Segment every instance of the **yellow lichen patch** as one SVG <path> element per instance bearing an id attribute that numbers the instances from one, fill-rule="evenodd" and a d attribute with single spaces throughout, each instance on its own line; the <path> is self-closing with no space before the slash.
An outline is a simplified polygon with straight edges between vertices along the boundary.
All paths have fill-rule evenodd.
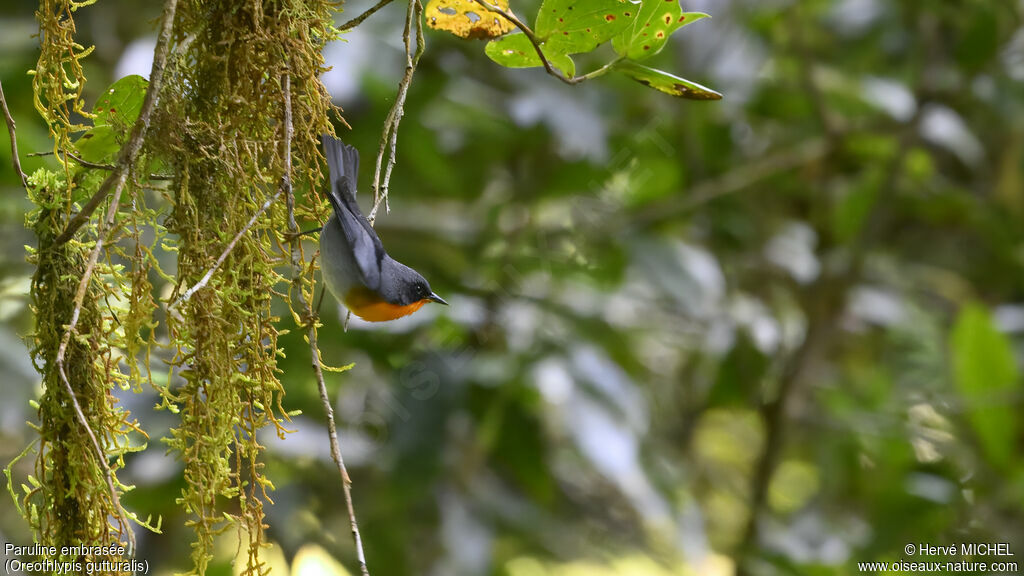
<path id="1" fill-rule="evenodd" d="M 472 0 L 430 0 L 425 9 L 425 17 L 428 26 L 435 29 L 444 30 L 463 38 L 491 39 L 499 37 L 511 31 L 515 27 L 512 23 L 497 13 L 489 11 L 486 7 Z M 509 9 L 508 0 L 489 0 L 489 4 L 507 11 Z"/>

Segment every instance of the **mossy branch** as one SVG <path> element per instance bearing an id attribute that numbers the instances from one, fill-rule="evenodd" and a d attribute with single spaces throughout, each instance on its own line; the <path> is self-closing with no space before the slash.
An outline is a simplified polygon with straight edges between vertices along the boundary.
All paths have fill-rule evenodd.
<path id="1" fill-rule="evenodd" d="M 279 188 L 273 195 L 266 200 L 245 225 L 235 235 L 222 252 L 214 264 L 202 277 L 199 281 L 189 288 L 177 299 L 168 306 L 169 313 L 176 314 L 177 308 L 180 304 L 189 300 L 195 292 L 206 286 L 217 271 L 235 248 L 241 238 L 246 235 L 255 224 L 277 199 L 281 195 L 283 188 Z"/>
<path id="2" fill-rule="evenodd" d="M 119 516 L 123 532 L 127 532 L 130 554 L 134 553 L 136 542 L 130 523 L 130 516 L 121 504 L 117 487 L 105 453 L 88 421 L 67 375 L 65 367 L 65 358 L 70 340 L 77 327 L 85 297 L 92 279 L 92 275 L 104 245 L 103 226 L 98 232 L 100 236 L 91 253 L 75 294 L 74 305 L 70 322 L 64 333 L 57 353 L 56 362 L 58 373 L 67 393 L 79 422 L 89 438 L 95 452 L 95 456 L 103 471 L 111 502 Z M 108 209 L 104 222 L 106 230 L 112 228 L 119 205 L 120 195 L 114 197 Z"/>

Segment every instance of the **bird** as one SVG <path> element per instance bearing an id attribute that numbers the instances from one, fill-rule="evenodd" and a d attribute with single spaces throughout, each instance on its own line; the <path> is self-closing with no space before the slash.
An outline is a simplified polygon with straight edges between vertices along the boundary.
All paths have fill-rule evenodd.
<path id="1" fill-rule="evenodd" d="M 323 148 L 329 168 L 330 186 L 328 197 L 333 209 L 333 214 L 322 228 L 319 241 L 323 279 L 330 293 L 355 315 L 368 322 L 380 322 L 393 320 L 412 314 L 429 302 L 449 305 L 446 301 L 434 293 L 426 279 L 415 270 L 391 258 L 386 251 L 379 237 L 360 210 L 356 200 L 356 189 L 359 166 L 359 151 L 327 133 L 322 138 Z"/>

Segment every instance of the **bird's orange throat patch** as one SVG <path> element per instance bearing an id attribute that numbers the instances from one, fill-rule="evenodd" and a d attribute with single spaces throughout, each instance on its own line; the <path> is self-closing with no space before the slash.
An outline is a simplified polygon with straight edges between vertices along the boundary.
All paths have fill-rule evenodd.
<path id="1" fill-rule="evenodd" d="M 364 288 L 359 287 L 349 291 L 345 299 L 345 305 L 351 312 L 365 321 L 378 322 L 394 320 L 408 315 L 420 309 L 428 300 L 423 300 L 407 305 L 398 305 L 389 303 L 383 300 L 376 294 Z"/>
<path id="2" fill-rule="evenodd" d="M 392 320 L 406 316 L 418 310 L 424 305 L 425 301 L 421 301 L 408 305 L 403 306 L 388 303 L 384 301 L 359 307 L 349 307 L 352 312 L 364 320 L 372 322 L 379 322 Z"/>

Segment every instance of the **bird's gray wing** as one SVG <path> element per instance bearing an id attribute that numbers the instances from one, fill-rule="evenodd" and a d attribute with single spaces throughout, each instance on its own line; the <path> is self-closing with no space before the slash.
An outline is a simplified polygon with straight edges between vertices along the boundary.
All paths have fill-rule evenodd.
<path id="1" fill-rule="evenodd" d="M 346 239 L 353 252 L 354 258 L 363 276 L 364 284 L 372 290 L 379 290 L 381 281 L 381 265 L 386 253 L 380 239 L 361 212 L 355 198 L 359 164 L 359 154 L 355 148 L 347 145 L 326 133 L 323 137 L 323 145 L 329 168 L 331 187 L 329 197 Z"/>

